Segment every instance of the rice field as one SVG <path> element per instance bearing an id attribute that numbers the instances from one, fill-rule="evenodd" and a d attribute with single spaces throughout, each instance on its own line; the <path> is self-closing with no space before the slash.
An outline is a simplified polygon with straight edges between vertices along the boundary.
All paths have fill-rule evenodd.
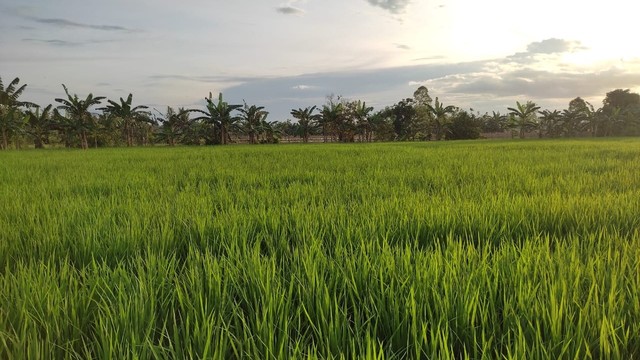
<path id="1" fill-rule="evenodd" d="M 0 152 L 0 359 L 585 359 L 640 359 L 640 139 L 594 140 L 572 140 L 249 146 L 26 151 Z"/>

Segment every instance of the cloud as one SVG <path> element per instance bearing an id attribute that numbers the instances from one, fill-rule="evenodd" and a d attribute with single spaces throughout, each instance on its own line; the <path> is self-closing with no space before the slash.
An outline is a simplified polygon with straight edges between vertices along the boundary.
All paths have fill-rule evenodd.
<path id="1" fill-rule="evenodd" d="M 575 52 L 588 49 L 578 41 L 576 41 L 554 38 L 550 38 L 537 42 L 533 42 L 528 44 L 526 52 L 518 52 L 508 57 L 510 60 L 523 63 L 535 61 L 535 57 L 539 55 L 551 55 Z"/>
<path id="2" fill-rule="evenodd" d="M 577 50 L 582 50 L 587 49 L 578 41 L 573 41 L 562 39 L 554 38 L 551 38 L 537 42 L 533 42 L 527 46 L 527 53 L 532 54 L 553 54 L 558 53 L 573 52 Z"/>
<path id="3" fill-rule="evenodd" d="M 296 3 L 301 1 L 303 0 L 290 0 L 288 1 L 280 4 L 280 6 L 276 8 L 276 11 L 281 14 L 288 15 L 301 15 L 305 13 L 305 11 L 304 10 L 300 8 L 295 6 Z"/>
<path id="4" fill-rule="evenodd" d="M 428 61 L 439 60 L 443 60 L 446 58 L 445 56 L 437 55 L 436 56 L 424 57 L 412 59 L 412 61 Z"/>
<path id="5" fill-rule="evenodd" d="M 201 75 L 193 76 L 187 75 L 165 74 L 158 75 L 152 75 L 147 78 L 154 80 L 176 80 L 197 82 L 214 83 L 241 83 L 260 80 L 265 79 L 262 77 L 238 76 L 234 76 L 216 75 L 217 76 Z"/>
<path id="6" fill-rule="evenodd" d="M 79 46 L 83 44 L 82 43 L 66 41 L 65 40 L 53 39 L 42 39 L 24 38 L 26 39 L 22 39 L 22 41 L 29 42 L 34 42 L 43 43 L 56 46 L 71 47 Z"/>
<path id="7" fill-rule="evenodd" d="M 75 47 L 82 46 L 88 44 L 99 44 L 111 42 L 115 40 L 90 40 L 75 42 L 57 39 L 43 39 L 29 38 L 25 38 L 21 40 L 25 42 L 30 42 L 41 43 L 50 45 L 54 46 L 67 47 Z"/>
<path id="8" fill-rule="evenodd" d="M 388 11 L 394 14 L 402 13 L 407 6 L 410 2 L 410 0 L 367 0 L 372 6 L 376 6 Z"/>
<path id="9" fill-rule="evenodd" d="M 518 70 L 506 72 L 499 75 L 488 73 L 465 74 L 455 81 L 451 81 L 447 90 L 456 93 L 487 94 L 494 96 L 525 96 L 533 99 L 556 98 L 572 98 L 578 96 L 588 97 L 601 95 L 614 88 L 623 87 L 633 87 L 640 86 L 640 74 L 619 69 L 613 68 L 587 74 L 546 71 L 525 68 Z"/>
<path id="10" fill-rule="evenodd" d="M 300 90 L 308 90 L 316 88 L 315 86 L 305 85 L 296 85 L 291 87 L 293 88 L 291 89 Z"/>
<path id="11" fill-rule="evenodd" d="M 529 99 L 547 108 L 560 108 L 570 100 L 578 96 L 595 99 L 616 88 L 640 88 L 640 59 L 627 63 L 622 67 L 601 67 L 580 72 L 563 67 L 561 59 L 531 56 L 529 62 L 515 62 L 510 58 L 488 59 L 480 61 L 457 63 L 431 63 L 401 67 L 320 73 L 286 77 L 255 79 L 223 88 L 224 95 L 238 101 L 245 99 L 250 102 L 267 106 L 275 120 L 286 119 L 291 108 L 323 104 L 328 94 L 337 94 L 349 99 L 361 99 L 378 109 L 396 102 L 405 97 L 410 97 L 418 86 L 425 85 L 433 97 L 439 96 L 443 101 L 463 107 L 470 106 L 480 111 L 501 111 L 518 99 Z M 529 49 L 533 52 L 568 51 L 581 47 L 578 42 L 555 44 L 543 41 Z"/>
<path id="12" fill-rule="evenodd" d="M 305 11 L 301 9 L 292 6 L 286 5 L 285 6 L 281 6 L 276 8 L 276 11 L 282 14 L 289 15 L 301 15 L 305 13 Z"/>
<path id="13" fill-rule="evenodd" d="M 482 64 L 470 63 L 447 65 L 424 65 L 366 70 L 331 72 L 300 75 L 296 76 L 258 79 L 227 87 L 223 91 L 224 95 L 231 101 L 240 101 L 245 98 L 248 102 L 267 106 L 274 120 L 286 119 L 291 109 L 324 103 L 328 94 L 342 95 L 346 98 L 353 99 L 360 99 L 377 108 L 392 104 L 402 98 L 411 96 L 417 87 L 406 86 L 408 82 L 417 79 L 430 79 L 439 78 L 452 73 L 463 73 L 479 71 Z"/>
<path id="14" fill-rule="evenodd" d="M 401 44 L 397 43 L 395 44 L 394 44 L 396 48 L 403 50 L 410 50 L 413 49 L 409 46 L 405 44 Z"/>
<path id="15" fill-rule="evenodd" d="M 41 18 L 32 16 L 28 16 L 27 18 L 38 23 L 59 27 L 76 28 L 88 29 L 104 31 L 131 32 L 135 32 L 136 30 L 128 28 L 122 26 L 112 25 L 101 25 L 85 24 L 72 21 L 64 19 L 56 18 Z"/>

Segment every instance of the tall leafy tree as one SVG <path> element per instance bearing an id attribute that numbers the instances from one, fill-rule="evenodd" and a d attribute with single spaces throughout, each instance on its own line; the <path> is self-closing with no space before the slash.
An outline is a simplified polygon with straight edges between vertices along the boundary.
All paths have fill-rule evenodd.
<path id="1" fill-rule="evenodd" d="M 222 94 L 220 92 L 216 103 L 214 100 L 211 93 L 209 93 L 209 97 L 205 98 L 206 104 L 206 110 L 191 110 L 202 115 L 198 117 L 194 120 L 202 121 L 213 125 L 215 133 L 213 137 L 217 139 L 217 142 L 224 145 L 228 143 L 230 131 L 237 129 L 237 124 L 240 118 L 237 116 L 232 115 L 233 111 L 242 108 L 242 105 L 231 105 L 224 101 Z"/>
<path id="2" fill-rule="evenodd" d="M 428 90 L 425 86 L 421 86 L 414 92 L 413 96 L 416 106 L 424 106 L 431 105 L 433 100 L 429 94 Z"/>
<path id="3" fill-rule="evenodd" d="M 395 125 L 395 116 L 392 107 L 387 106 L 371 115 L 370 120 L 372 127 L 372 135 L 375 140 L 379 140 L 390 141 L 395 140 L 397 136 Z"/>
<path id="4" fill-rule="evenodd" d="M 451 121 L 448 115 L 454 113 L 456 108 L 453 105 L 445 106 L 439 100 L 437 96 L 433 105 L 426 105 L 433 116 L 432 124 L 433 124 L 434 133 L 436 140 L 441 140 L 445 134 L 447 128 Z"/>
<path id="5" fill-rule="evenodd" d="M 314 112 L 317 108 L 316 106 L 312 106 L 304 109 L 300 108 L 291 110 L 291 115 L 298 120 L 298 124 L 299 134 L 302 138 L 304 143 L 308 143 L 309 137 L 315 128 L 318 121 L 322 118 L 322 114 L 314 114 Z"/>
<path id="6" fill-rule="evenodd" d="M 249 142 L 254 145 L 257 141 L 257 137 L 259 134 L 261 125 L 267 117 L 269 113 L 265 110 L 263 106 L 259 106 L 253 105 L 249 106 L 245 101 L 244 106 L 238 109 L 241 115 L 239 117 L 242 124 L 243 131 L 249 136 Z"/>
<path id="7" fill-rule="evenodd" d="M 103 111 L 107 114 L 118 119 L 121 123 L 127 146 L 132 146 L 134 141 L 134 133 L 137 123 L 148 122 L 148 118 L 149 112 L 147 111 L 148 107 L 143 105 L 135 106 L 132 105 L 133 96 L 130 92 L 126 100 L 120 98 L 118 103 L 112 100 L 108 100 L 108 106 L 98 109 Z"/>
<path id="8" fill-rule="evenodd" d="M 43 109 L 37 108 L 34 110 L 28 110 L 26 113 L 27 119 L 25 132 L 33 139 L 35 148 L 44 148 L 44 143 L 48 141 L 49 134 L 52 129 L 53 124 L 52 121 L 52 105 L 50 104 Z"/>
<path id="9" fill-rule="evenodd" d="M 430 139 L 432 134 L 432 130 L 431 126 L 433 121 L 433 117 L 428 105 L 433 105 L 433 100 L 429 94 L 428 89 L 424 86 L 420 86 L 413 94 L 415 114 L 414 124 L 413 125 L 421 138 L 426 139 Z"/>
<path id="10" fill-rule="evenodd" d="M 527 103 L 523 104 L 516 102 L 516 107 L 514 108 L 509 107 L 508 109 L 513 119 L 512 126 L 519 130 L 519 136 L 521 139 L 525 138 L 525 133 L 529 130 L 536 126 L 535 119 L 536 121 L 536 112 L 541 108 L 534 103 L 529 100 Z"/>
<path id="11" fill-rule="evenodd" d="M 105 97 L 100 96 L 96 97 L 90 92 L 85 99 L 80 99 L 77 94 L 70 95 L 66 86 L 62 84 L 68 99 L 60 98 L 56 98 L 55 101 L 61 104 L 57 106 L 55 113 L 58 120 L 66 128 L 79 139 L 80 145 L 83 149 L 88 149 L 88 136 L 95 125 L 94 119 L 90 111 L 91 108 L 100 104 Z M 64 115 L 60 114 L 59 111 L 63 111 Z"/>
<path id="12" fill-rule="evenodd" d="M 403 141 L 412 138 L 415 132 L 414 126 L 415 113 L 414 100 L 410 98 L 402 100 L 392 106 L 387 110 L 385 115 L 390 118 L 394 133 L 394 140 Z"/>
<path id="13" fill-rule="evenodd" d="M 472 139 L 476 139 L 480 137 L 482 122 L 480 118 L 471 112 L 468 112 L 464 110 L 458 110 L 452 115 L 450 124 L 448 126 L 449 133 L 447 135 L 447 139 L 455 140 Z"/>
<path id="14" fill-rule="evenodd" d="M 613 109 L 617 108 L 624 109 L 631 106 L 640 104 L 640 95 L 636 93 L 632 93 L 629 89 L 624 90 L 622 89 L 617 89 L 607 93 L 605 98 L 603 101 L 603 109 L 609 114 Z"/>

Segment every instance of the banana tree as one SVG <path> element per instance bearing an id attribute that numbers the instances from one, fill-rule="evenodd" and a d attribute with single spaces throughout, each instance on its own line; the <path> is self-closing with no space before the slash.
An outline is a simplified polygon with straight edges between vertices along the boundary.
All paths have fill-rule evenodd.
<path id="1" fill-rule="evenodd" d="M 304 109 L 301 108 L 297 109 L 292 109 L 290 113 L 292 116 L 298 120 L 298 128 L 299 134 L 302 138 L 304 143 L 308 143 L 309 137 L 312 132 L 316 126 L 317 122 L 323 117 L 319 114 L 314 114 L 314 112 L 317 108 L 316 106 L 312 106 Z"/>
<path id="2" fill-rule="evenodd" d="M 90 112 L 90 108 L 100 104 L 105 97 L 100 96 L 95 97 L 90 92 L 84 100 L 79 98 L 77 94 L 70 95 L 66 86 L 62 84 L 68 99 L 56 98 L 55 101 L 59 103 L 54 114 L 58 122 L 65 128 L 78 137 L 82 149 L 88 149 L 88 135 L 95 124 L 94 118 Z M 64 111 L 63 115 L 58 111 Z"/>
<path id="3" fill-rule="evenodd" d="M 322 128 L 323 138 L 323 142 L 327 142 L 329 129 L 332 127 L 338 129 L 343 116 L 344 108 L 343 104 L 330 101 L 328 104 L 324 105 L 321 111 L 320 124 Z"/>
<path id="4" fill-rule="evenodd" d="M 237 122 L 241 119 L 237 116 L 232 116 L 232 112 L 242 107 L 242 105 L 231 105 L 224 101 L 223 98 L 222 93 L 219 93 L 217 104 L 213 99 L 211 93 L 209 93 L 209 97 L 205 98 L 206 104 L 206 110 L 201 110 L 195 109 L 190 111 L 202 114 L 198 117 L 193 119 L 214 125 L 214 138 L 217 137 L 220 144 L 224 145 L 228 143 L 230 131 L 237 128 Z"/>
<path id="5" fill-rule="evenodd" d="M 356 119 L 357 126 L 362 132 L 362 136 L 366 142 L 370 142 L 372 139 L 372 127 L 371 118 L 370 114 L 375 108 L 366 106 L 366 102 L 361 102 L 359 99 L 355 104 L 354 111 L 354 115 Z"/>
<path id="6" fill-rule="evenodd" d="M 1 138 L 0 149 L 8 149 L 10 138 L 13 136 L 22 132 L 25 125 L 25 116 L 21 110 L 15 107 L 10 107 L 0 106 L 0 134 Z"/>
<path id="7" fill-rule="evenodd" d="M 126 100 L 120 97 L 120 103 L 108 99 L 108 105 L 105 107 L 97 109 L 103 111 L 109 115 L 120 119 L 125 137 L 127 146 L 133 146 L 135 124 L 139 122 L 146 122 L 148 119 L 149 112 L 147 111 L 148 107 L 143 105 L 132 107 L 132 94 L 130 93 Z"/>
<path id="8" fill-rule="evenodd" d="M 52 120 L 52 105 L 50 104 L 43 109 L 37 108 L 35 110 L 27 110 L 26 113 L 27 119 L 25 132 L 33 138 L 35 148 L 44 148 L 44 144 L 47 140 L 53 125 Z"/>
<path id="9" fill-rule="evenodd" d="M 20 81 L 17 77 L 5 88 L 1 76 L 0 79 L 0 107 L 37 107 L 37 105 L 31 102 L 19 101 L 18 99 L 22 94 L 26 88 L 27 84 L 23 84 L 22 86 L 18 86 Z"/>
<path id="10" fill-rule="evenodd" d="M 517 106 L 514 108 L 509 107 L 508 110 L 510 111 L 512 122 L 511 126 L 517 128 L 519 132 L 519 136 L 521 139 L 525 138 L 526 131 L 530 129 L 536 125 L 535 118 L 536 112 L 541 108 L 534 103 L 529 101 L 525 104 L 521 104 L 520 102 L 516 102 Z"/>
<path id="11" fill-rule="evenodd" d="M 269 113 L 265 111 L 263 106 L 258 106 L 254 105 L 248 106 L 246 102 L 244 102 L 244 106 L 238 110 L 241 114 L 240 119 L 242 122 L 242 127 L 244 132 L 249 135 L 249 142 L 254 145 L 257 141 L 257 135 L 259 135 L 260 127 L 261 123 L 265 120 Z"/>
<path id="12" fill-rule="evenodd" d="M 156 119 L 160 122 L 160 126 L 155 134 L 156 140 L 165 142 L 170 146 L 174 146 L 178 143 L 182 142 L 184 136 L 191 124 L 189 117 L 189 112 L 183 108 L 179 108 L 176 112 L 172 107 L 167 107 L 167 113 Z"/>
<path id="13" fill-rule="evenodd" d="M 437 96 L 433 105 L 427 104 L 427 108 L 428 108 L 433 117 L 432 123 L 436 140 L 441 140 L 447 130 L 447 126 L 450 124 L 450 120 L 447 114 L 451 114 L 455 112 L 455 107 L 451 105 L 445 107 L 439 100 Z"/>

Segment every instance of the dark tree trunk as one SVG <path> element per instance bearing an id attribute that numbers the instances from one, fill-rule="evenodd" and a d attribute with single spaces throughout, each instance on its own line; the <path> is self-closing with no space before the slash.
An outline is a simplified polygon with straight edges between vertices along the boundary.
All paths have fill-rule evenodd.
<path id="1" fill-rule="evenodd" d="M 7 130 L 3 128 L 2 131 L 2 149 L 7 149 L 8 147 L 8 135 Z"/>

